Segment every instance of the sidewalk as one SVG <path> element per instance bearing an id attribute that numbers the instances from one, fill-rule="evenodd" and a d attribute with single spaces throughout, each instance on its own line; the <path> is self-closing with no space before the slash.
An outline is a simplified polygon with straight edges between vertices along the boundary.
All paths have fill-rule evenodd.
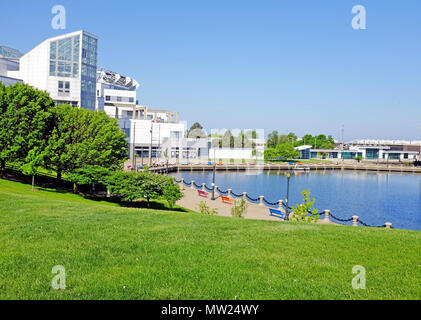
<path id="1" fill-rule="evenodd" d="M 193 211 L 199 212 L 199 206 L 200 202 L 204 201 L 211 209 L 215 208 L 218 209 L 218 216 L 231 217 L 231 211 L 232 205 L 226 204 L 222 202 L 221 197 L 218 193 L 215 193 L 216 200 L 212 201 L 211 198 L 211 193 L 208 193 L 208 198 L 200 197 L 198 194 L 197 189 L 193 189 L 189 187 L 184 187 L 184 190 L 182 190 L 184 197 L 176 203 L 177 205 L 189 209 Z M 269 207 L 265 206 L 261 206 L 257 204 L 251 203 L 247 201 L 248 206 L 244 218 L 248 219 L 259 220 L 280 221 L 284 220 L 269 215 Z M 326 224 L 326 222 L 322 219 L 318 220 L 318 224 Z M 278 207 L 274 209 L 279 210 Z M 330 222 L 331 225 L 335 223 Z M 284 209 L 280 210 L 284 212 Z"/>

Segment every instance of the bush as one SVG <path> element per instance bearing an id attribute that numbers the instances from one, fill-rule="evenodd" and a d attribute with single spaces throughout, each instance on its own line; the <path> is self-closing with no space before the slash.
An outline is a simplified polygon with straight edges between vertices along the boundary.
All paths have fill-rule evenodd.
<path id="1" fill-rule="evenodd" d="M 175 204 L 178 200 L 182 198 L 183 194 L 177 184 L 176 185 L 172 179 L 165 184 L 163 191 L 163 198 L 167 201 L 169 208 L 173 208 Z"/>
<path id="2" fill-rule="evenodd" d="M 233 205 L 231 209 L 231 215 L 234 217 L 239 218 L 243 218 L 247 210 L 248 205 L 245 199 L 238 199 L 236 200 L 235 200 Z"/>
<path id="3" fill-rule="evenodd" d="M 216 208 L 211 209 L 206 203 L 207 202 L 201 201 L 199 205 L 199 211 L 201 214 L 208 215 L 217 215 L 218 213 L 218 209 Z"/>
<path id="4" fill-rule="evenodd" d="M 289 220 L 293 221 L 310 223 L 314 222 L 315 223 L 318 221 L 319 217 L 318 210 L 316 209 L 312 209 L 313 205 L 314 205 L 315 199 L 310 200 L 310 190 L 305 190 L 301 192 L 304 198 L 304 203 L 302 204 L 298 204 L 294 207 L 292 209 L 292 213 Z"/>

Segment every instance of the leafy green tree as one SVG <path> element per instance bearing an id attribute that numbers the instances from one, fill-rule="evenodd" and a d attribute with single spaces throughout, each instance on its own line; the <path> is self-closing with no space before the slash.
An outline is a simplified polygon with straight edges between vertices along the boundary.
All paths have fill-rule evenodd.
<path id="1" fill-rule="evenodd" d="M 163 196 L 161 197 L 167 201 L 169 208 L 173 208 L 176 202 L 177 201 L 182 198 L 183 194 L 180 189 L 178 185 L 174 183 L 173 178 L 166 183 L 165 184 L 163 190 Z"/>
<path id="2" fill-rule="evenodd" d="M 111 173 L 109 169 L 95 165 L 92 166 L 85 166 L 81 168 L 76 169 L 74 172 L 67 175 L 67 179 L 75 184 L 74 188 L 76 192 L 77 185 L 91 185 L 91 193 L 95 188 L 95 184 L 106 184 Z"/>
<path id="3" fill-rule="evenodd" d="M 53 118 L 54 102 L 46 92 L 35 89 L 28 85 L 20 83 L 6 87 L 0 82 L 0 167 L 3 169 L 8 161 L 17 163 L 22 166 L 26 163 L 32 163 L 28 166 L 34 167 L 38 165 L 40 158 L 40 153 L 44 150 L 52 125 Z"/>
<path id="4" fill-rule="evenodd" d="M 100 166 L 112 170 L 120 167 L 127 157 L 127 150 L 128 146 L 125 134 L 121 131 L 116 120 L 108 117 L 104 112 L 97 112 L 76 108 L 66 105 L 61 105 L 56 107 L 54 114 L 54 126 L 43 154 L 44 164 L 44 168 L 57 171 L 57 178 L 60 183 L 62 173 L 73 173 L 76 169 L 88 166 Z"/>
<path id="5" fill-rule="evenodd" d="M 289 144 L 279 144 L 274 148 L 269 148 L 265 150 L 265 158 L 268 159 L 272 158 L 273 159 L 283 158 L 284 159 L 293 159 L 299 157 L 300 155 L 299 151 L 295 149 L 293 145 Z"/>
<path id="6" fill-rule="evenodd" d="M 125 172 L 118 170 L 110 175 L 106 182 L 107 186 L 111 193 L 118 195 L 122 200 L 131 202 L 136 200 L 143 199 L 147 201 L 148 207 L 150 207 L 150 200 L 166 199 L 170 206 L 171 205 L 181 198 L 182 194 L 177 185 L 173 186 L 174 182 L 173 178 L 147 171 L 139 172 Z"/>
<path id="7" fill-rule="evenodd" d="M 274 148 L 278 145 L 279 141 L 279 135 L 277 131 L 273 131 L 273 132 L 268 134 L 267 143 L 267 147 L 270 148 Z"/>

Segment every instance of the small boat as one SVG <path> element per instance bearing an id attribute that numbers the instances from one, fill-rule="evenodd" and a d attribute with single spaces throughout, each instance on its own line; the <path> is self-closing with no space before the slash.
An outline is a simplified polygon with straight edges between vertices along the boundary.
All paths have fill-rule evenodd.
<path id="1" fill-rule="evenodd" d="M 295 166 L 294 166 L 292 170 L 294 171 L 301 172 L 310 172 L 310 168 L 308 167 L 302 167 L 297 165 Z"/>

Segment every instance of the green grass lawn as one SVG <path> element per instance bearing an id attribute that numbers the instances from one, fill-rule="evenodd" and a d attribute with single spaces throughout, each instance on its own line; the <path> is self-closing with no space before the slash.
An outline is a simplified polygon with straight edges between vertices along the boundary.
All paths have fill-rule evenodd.
<path id="1" fill-rule="evenodd" d="M 87 200 L 75 195 L 45 190 L 31 193 L 29 185 L 0 180 L 0 299 L 272 299 L 421 299 L 421 232 L 334 226 L 312 225 L 203 216 L 197 213 L 125 208 L 112 204 Z M 354 290 L 351 286 L 354 265 L 363 265 L 367 271 L 367 290 Z M 54 265 L 63 265 L 66 269 L 66 290 L 57 291 L 52 289 L 51 282 L 54 276 L 51 272 Z"/>

